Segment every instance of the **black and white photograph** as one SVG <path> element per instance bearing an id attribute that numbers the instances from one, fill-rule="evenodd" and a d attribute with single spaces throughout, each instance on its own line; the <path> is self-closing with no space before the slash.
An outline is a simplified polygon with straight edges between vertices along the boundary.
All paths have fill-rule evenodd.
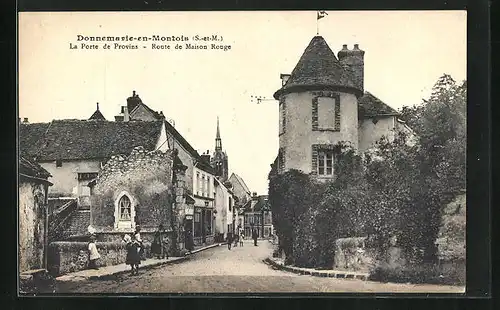
<path id="1" fill-rule="evenodd" d="M 18 18 L 18 291 L 22 295 L 232 293 L 466 293 L 467 11 L 313 11 L 20 12 Z"/>

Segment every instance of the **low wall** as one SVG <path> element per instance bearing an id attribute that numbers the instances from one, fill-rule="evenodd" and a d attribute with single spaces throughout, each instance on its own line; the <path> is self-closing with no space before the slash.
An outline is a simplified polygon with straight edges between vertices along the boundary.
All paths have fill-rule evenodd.
<path id="1" fill-rule="evenodd" d="M 56 276 L 87 269 L 88 265 L 88 242 L 54 242 L 49 245 L 48 260 L 48 268 L 51 275 Z M 126 258 L 126 252 L 125 243 L 121 242 L 97 242 L 96 244 L 101 257 L 97 262 L 97 267 L 121 264 L 125 262 Z M 145 253 L 145 257 L 150 257 L 151 242 L 144 242 Z"/>
<path id="2" fill-rule="evenodd" d="M 382 262 L 378 262 L 376 259 L 376 250 L 367 246 L 367 237 L 355 237 L 353 238 L 341 238 L 335 241 L 335 246 L 334 269 L 341 270 L 346 270 L 370 272 L 380 264 L 392 268 L 398 268 L 406 264 L 402 254 L 400 247 L 393 246 L 389 247 Z"/>

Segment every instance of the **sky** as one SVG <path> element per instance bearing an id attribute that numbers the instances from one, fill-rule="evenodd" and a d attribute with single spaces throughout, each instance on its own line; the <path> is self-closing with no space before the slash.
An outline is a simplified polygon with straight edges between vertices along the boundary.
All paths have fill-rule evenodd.
<path id="1" fill-rule="evenodd" d="M 268 184 L 267 176 L 278 151 L 278 105 L 271 95 L 281 87 L 280 73 L 290 73 L 318 29 L 335 54 L 347 43 L 350 49 L 356 43 L 365 53 L 365 89 L 396 109 L 420 103 L 423 98 L 427 98 L 434 83 L 444 73 L 450 74 L 457 82 L 466 79 L 466 11 L 387 11 L 342 12 L 327 11 L 328 15 L 317 23 L 315 11 L 246 12 L 32 12 L 19 14 L 19 118 L 28 118 L 30 122 L 48 122 L 54 119 L 88 119 L 95 110 L 98 101 L 102 113 L 109 120 L 113 120 L 134 90 L 150 108 L 164 113 L 167 119 L 173 120 L 178 131 L 201 153 L 214 150 L 217 116 L 220 121 L 222 145 L 229 157 L 229 173 L 235 172 L 244 179 L 252 192 L 267 194 Z M 102 49 L 103 42 L 99 42 L 99 49 L 81 49 L 81 42 L 77 41 L 78 36 L 184 36 L 189 37 L 218 35 L 224 41 L 215 43 L 232 46 L 230 50 L 174 50 L 175 42 L 139 42 L 139 49 L 113 49 Z M 151 49 L 151 43 L 170 44 L 171 50 Z M 271 99 L 258 104 L 250 100 L 252 95 Z M 79 49 L 70 49 L 70 44 L 76 45 Z M 177 42 L 184 46 L 186 42 Z"/>

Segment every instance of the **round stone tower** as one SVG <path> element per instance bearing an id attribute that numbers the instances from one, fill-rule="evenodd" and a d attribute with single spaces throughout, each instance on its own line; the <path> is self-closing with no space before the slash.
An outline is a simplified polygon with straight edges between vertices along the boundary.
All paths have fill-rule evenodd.
<path id="1" fill-rule="evenodd" d="M 290 169 L 295 169 L 318 176 L 320 178 L 329 178 L 334 176 L 334 159 L 337 151 L 335 147 L 340 142 L 349 142 L 354 148 L 358 148 L 358 97 L 362 96 L 363 92 L 352 71 L 344 64 L 339 61 L 322 36 L 315 36 L 308 45 L 296 66 L 290 75 L 282 75 L 283 80 L 282 87 L 274 94 L 274 98 L 279 101 L 279 142 L 278 171 L 283 172 Z"/>

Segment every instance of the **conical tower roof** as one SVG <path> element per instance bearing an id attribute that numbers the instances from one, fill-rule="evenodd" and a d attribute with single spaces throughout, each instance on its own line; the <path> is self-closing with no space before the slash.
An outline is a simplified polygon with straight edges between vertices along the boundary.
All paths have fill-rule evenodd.
<path id="1" fill-rule="evenodd" d="M 363 94 L 362 90 L 356 86 L 349 72 L 344 69 L 322 36 L 315 36 L 309 44 L 292 72 L 290 77 L 284 86 L 274 94 L 275 99 L 279 99 L 280 95 L 296 91 L 315 90 L 321 90 L 330 89 L 334 90 L 342 89 L 347 92 L 354 93 L 359 96 Z"/>

